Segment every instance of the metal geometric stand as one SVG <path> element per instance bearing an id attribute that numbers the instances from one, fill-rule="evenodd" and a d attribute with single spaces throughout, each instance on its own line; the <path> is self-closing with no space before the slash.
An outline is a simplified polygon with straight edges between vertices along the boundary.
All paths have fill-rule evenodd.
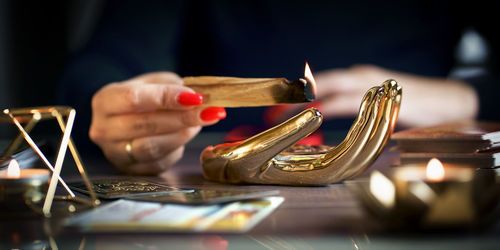
<path id="1" fill-rule="evenodd" d="M 49 186 L 42 209 L 42 212 L 45 217 L 50 217 L 52 204 L 54 199 L 59 199 L 83 203 L 95 207 L 101 203 L 96 197 L 95 193 L 86 173 L 83 164 L 73 141 L 70 136 L 75 118 L 76 112 L 73 108 L 65 106 L 50 106 L 48 107 L 39 107 L 12 109 L 4 109 L 2 114 L 0 114 L 0 121 L 6 121 L 11 122 L 16 126 L 19 131 L 19 135 L 13 140 L 2 156 L 2 161 L 9 158 L 21 144 L 23 138 L 30 146 L 50 170 L 52 174 Z M 51 119 L 56 119 L 62 132 L 63 132 L 55 163 L 52 165 L 30 136 L 29 133 L 38 122 L 42 120 L 48 120 Z M 90 194 L 90 200 L 77 197 L 67 185 L 60 175 L 63 163 L 68 146 L 80 174 Z M 69 195 L 66 196 L 55 196 L 56 187 L 59 181 Z M 23 128 L 21 123 L 26 124 Z M 68 118 L 64 122 L 64 117 Z"/>

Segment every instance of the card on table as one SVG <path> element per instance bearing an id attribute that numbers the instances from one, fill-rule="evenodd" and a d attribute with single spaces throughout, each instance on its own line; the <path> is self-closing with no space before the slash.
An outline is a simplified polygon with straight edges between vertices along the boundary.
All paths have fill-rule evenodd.
<path id="1" fill-rule="evenodd" d="M 126 197 L 125 199 L 166 203 L 173 203 L 197 205 L 206 204 L 211 204 L 226 203 L 234 201 L 246 200 L 260 198 L 268 196 L 274 196 L 279 194 L 279 190 L 266 190 L 262 191 L 242 190 L 227 190 L 205 189 L 196 189 L 192 192 L 189 192 L 161 194 L 153 194 L 148 196 Z"/>
<path id="2" fill-rule="evenodd" d="M 195 206 L 175 204 L 165 204 L 153 202 L 136 201 L 121 199 L 104 205 L 89 211 L 68 219 L 64 222 L 66 226 L 77 227 L 84 231 L 95 232 L 134 232 L 157 231 L 194 232 L 245 232 L 251 229 L 279 206 L 283 202 L 284 198 L 275 196 L 252 200 L 240 201 L 216 205 L 209 205 Z"/>
<path id="3" fill-rule="evenodd" d="M 435 126 L 414 128 L 397 132 L 391 135 L 391 140 L 396 141 L 398 150 L 402 152 L 412 152 L 453 153 L 473 153 L 483 151 L 498 149 L 500 148 L 500 123 L 495 122 L 473 121 L 460 121 L 441 124 Z"/>
<path id="4" fill-rule="evenodd" d="M 112 178 L 98 179 L 92 180 L 92 186 L 97 197 L 105 199 L 114 199 L 130 197 L 134 197 L 155 195 L 188 192 L 192 192 L 195 190 L 189 189 L 182 189 L 146 180 L 132 177 L 114 177 Z M 88 194 L 89 192 L 84 182 L 73 182 L 68 184 L 70 188 L 76 191 Z"/>

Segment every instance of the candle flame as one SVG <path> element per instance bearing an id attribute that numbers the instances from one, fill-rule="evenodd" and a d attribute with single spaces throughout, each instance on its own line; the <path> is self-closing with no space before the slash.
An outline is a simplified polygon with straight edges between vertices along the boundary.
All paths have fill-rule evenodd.
<path id="1" fill-rule="evenodd" d="M 396 189 L 394 183 L 381 173 L 377 171 L 372 171 L 370 178 L 370 183 L 369 185 L 370 191 L 373 195 L 381 204 L 387 208 L 392 208 L 395 204 Z"/>
<path id="2" fill-rule="evenodd" d="M 7 173 L 7 178 L 9 178 L 16 179 L 20 177 L 20 167 L 18 162 L 16 162 L 18 161 L 14 159 L 12 160 L 11 160 L 8 166 Z"/>
<path id="3" fill-rule="evenodd" d="M 316 83 L 310 68 L 307 62 L 306 62 L 304 74 L 304 76 L 311 85 L 312 91 L 315 97 L 316 95 Z"/>
<path id="4" fill-rule="evenodd" d="M 426 175 L 429 180 L 438 182 L 443 180 L 445 176 L 445 171 L 443 166 L 441 162 L 436 158 L 431 158 L 433 159 L 430 159 L 427 165 L 426 171 Z"/>

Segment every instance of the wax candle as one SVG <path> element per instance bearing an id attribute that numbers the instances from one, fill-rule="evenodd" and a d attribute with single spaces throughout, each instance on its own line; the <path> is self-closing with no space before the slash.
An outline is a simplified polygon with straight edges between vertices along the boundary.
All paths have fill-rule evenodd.
<path id="1" fill-rule="evenodd" d="M 446 165 L 446 168 L 437 158 L 433 158 L 426 165 L 418 164 L 412 164 L 395 167 L 394 172 L 394 179 L 397 181 L 412 182 L 416 181 L 433 182 L 435 183 L 440 182 L 446 182 L 450 181 L 455 182 L 466 182 L 470 181 L 474 176 L 475 169 L 464 165 Z"/>
<path id="2" fill-rule="evenodd" d="M 426 164 L 399 165 L 393 168 L 388 172 L 383 173 L 376 170 L 372 171 L 370 178 L 346 182 L 347 186 L 360 198 L 364 207 L 385 225 L 393 227 L 420 228 L 433 228 L 480 227 L 493 223 L 492 216 L 500 201 L 500 185 L 497 180 L 498 171 L 494 169 L 480 169 L 464 165 L 444 165 L 437 159 L 433 159 Z"/>
<path id="3" fill-rule="evenodd" d="M 433 158 L 428 162 L 426 166 L 420 165 L 406 165 L 395 167 L 392 178 L 395 185 L 396 198 L 401 208 L 418 216 L 421 224 L 426 225 L 443 225 L 472 224 L 481 216 L 479 204 L 485 192 L 497 192 L 495 185 L 495 175 L 493 170 L 489 169 L 477 169 L 472 167 L 453 165 L 448 165 L 444 166 L 438 159 Z"/>
<path id="4" fill-rule="evenodd" d="M 3 214 L 3 216 L 8 216 L 11 214 L 23 214 L 27 212 L 33 212 L 32 207 L 44 198 L 47 189 L 50 176 L 50 171 L 46 169 L 21 169 L 17 161 L 12 159 L 7 170 L 0 171 L 0 210 Z"/>

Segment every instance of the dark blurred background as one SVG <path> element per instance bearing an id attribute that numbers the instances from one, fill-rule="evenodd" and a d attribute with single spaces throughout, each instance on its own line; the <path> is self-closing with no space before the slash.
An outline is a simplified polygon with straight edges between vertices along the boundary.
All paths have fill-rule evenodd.
<path id="1" fill-rule="evenodd" d="M 65 0 L 45 1 L 23 0 L 0 0 L 0 109 L 36 106 L 57 105 L 65 103 L 61 98 L 58 89 L 65 66 L 71 56 L 86 46 L 98 25 L 108 3 L 123 4 L 119 1 L 93 0 Z M 488 56 L 488 47 L 484 40 L 471 28 L 465 30 L 462 39 L 456 46 L 455 67 L 450 75 L 465 78 L 482 74 L 484 63 Z M 61 132 L 56 122 L 41 122 L 31 134 L 36 141 L 46 146 L 46 154 L 53 155 L 61 137 Z M 90 117 L 77 109 L 76 127 L 73 132 L 73 137 L 80 152 L 87 152 L 84 158 L 91 152 L 82 150 L 89 141 L 87 134 Z M 6 147 L 7 143 L 18 133 L 13 124 L 3 123 L 0 127 L 0 147 Z M 204 61 L 197 57 L 198 64 L 188 60 L 185 64 L 190 66 L 178 72 L 182 75 L 189 75 L 192 70 L 200 74 L 206 70 L 206 65 L 211 65 L 211 61 Z M 199 11 L 204 12 L 204 1 L 185 1 L 199 7 L 194 12 L 190 12 L 193 17 L 202 16 Z M 196 50 L 190 52 L 196 54 L 207 53 L 206 42 L 204 47 L 196 44 L 188 48 Z M 186 25 L 199 26 L 197 30 L 203 32 L 203 22 L 194 19 Z M 82 92 L 72 91 L 75 95 L 82 96 Z M 209 49 L 207 58 L 211 59 Z M 89 148 L 97 150 L 95 146 Z M 299 67 L 303 65 L 301 60 Z M 197 33 L 195 37 L 201 34 Z M 259 74 L 263 72 L 258 70 Z"/>
<path id="2" fill-rule="evenodd" d="M 69 54 L 77 50 L 84 45 L 95 24 L 98 19 L 100 11 L 105 1 L 92 0 L 80 1 L 71 0 L 67 1 L 20 1 L 9 0 L 0 2 L 0 61 L 0 80 L 2 88 L 0 102 L 3 107 L 10 106 L 52 105 L 56 97 L 54 90 L 64 64 Z"/>
<path id="3" fill-rule="evenodd" d="M 2 0 L 0 4 L 0 108 L 51 105 L 59 104 L 56 89 L 66 61 L 72 53 L 76 52 L 85 45 L 97 24 L 106 1 L 96 0 L 37 1 L 26 1 Z M 476 67 L 485 58 L 487 48 L 483 40 L 472 30 L 468 30 L 457 48 L 458 61 L 462 62 L 453 74 L 473 74 L 481 69 Z M 7 129 L 0 129 L 0 136 L 5 136 Z"/>
<path id="4" fill-rule="evenodd" d="M 105 1 L 94 0 L 42 1 L 27 1 L 1 0 L 0 6 L 0 108 L 6 108 L 51 105 L 58 104 L 57 94 L 56 90 L 65 62 L 70 54 L 76 51 L 84 45 L 97 21 Z M 1 126 L 0 135 L 4 137 L 11 131 Z"/>

